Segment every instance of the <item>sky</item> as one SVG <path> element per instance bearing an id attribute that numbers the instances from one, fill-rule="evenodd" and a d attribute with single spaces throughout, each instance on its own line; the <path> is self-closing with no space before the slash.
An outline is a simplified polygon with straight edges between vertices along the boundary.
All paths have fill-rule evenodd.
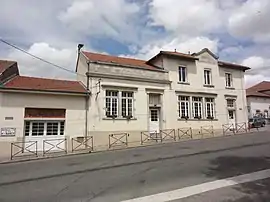
<path id="1" fill-rule="evenodd" d="M 197 52 L 204 48 L 208 48 L 223 60 L 250 66 L 253 69 L 246 73 L 246 87 L 250 86 L 264 80 L 270 80 L 270 59 L 269 55 L 270 43 L 270 28 L 268 20 L 270 16 L 270 0 L 159 0 L 48 0 L 44 1 L 32 0 L 1 0 L 0 17 L 0 38 L 18 46 L 37 56 L 69 69 L 75 71 L 77 44 L 83 42 L 85 51 L 89 51 L 142 59 L 149 59 L 161 50 L 176 51 L 187 53 Z M 0 42 L 0 58 L 18 61 L 21 75 L 56 78 L 61 78 L 75 79 L 75 74 L 63 71 L 33 58 Z"/>

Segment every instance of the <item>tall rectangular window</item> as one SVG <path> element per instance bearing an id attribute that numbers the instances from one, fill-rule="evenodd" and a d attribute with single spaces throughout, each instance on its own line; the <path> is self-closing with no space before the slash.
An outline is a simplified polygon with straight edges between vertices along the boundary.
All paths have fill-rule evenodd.
<path id="1" fill-rule="evenodd" d="M 106 116 L 109 117 L 117 117 L 118 113 L 118 91 L 116 91 L 106 90 Z"/>
<path id="2" fill-rule="evenodd" d="M 179 82 L 187 82 L 187 77 L 186 79 L 187 75 L 186 67 L 180 66 L 179 69 Z"/>
<path id="3" fill-rule="evenodd" d="M 133 115 L 133 92 L 122 92 L 122 97 L 121 95 L 122 100 L 121 105 L 122 103 L 122 117 L 132 117 Z"/>
<path id="4" fill-rule="evenodd" d="M 212 81 L 211 74 L 211 70 L 207 69 L 205 69 L 204 72 L 204 84 L 207 85 L 211 85 L 212 83 L 212 82 L 211 79 Z"/>
<path id="5" fill-rule="evenodd" d="M 189 116 L 189 97 L 187 96 L 178 96 L 178 113 L 180 118 L 188 118 Z"/>
<path id="6" fill-rule="evenodd" d="M 235 106 L 235 100 L 233 99 L 227 99 L 227 107 L 232 108 L 236 107 Z"/>
<path id="7" fill-rule="evenodd" d="M 225 73 L 226 87 L 232 87 L 233 86 L 232 79 L 232 74 L 230 73 Z"/>
<path id="8" fill-rule="evenodd" d="M 214 98 L 205 98 L 206 115 L 206 118 L 209 119 L 213 119 L 214 117 Z"/>
<path id="9" fill-rule="evenodd" d="M 193 118 L 202 118 L 202 98 L 200 97 L 192 97 L 193 113 Z"/>

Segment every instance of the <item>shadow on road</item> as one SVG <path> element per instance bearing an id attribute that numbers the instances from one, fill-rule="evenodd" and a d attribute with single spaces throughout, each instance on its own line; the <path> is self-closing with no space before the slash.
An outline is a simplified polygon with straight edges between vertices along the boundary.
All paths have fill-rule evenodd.
<path id="1" fill-rule="evenodd" d="M 249 173 L 258 171 L 270 168 L 270 157 L 248 157 L 226 156 L 222 156 L 224 157 L 219 157 L 211 161 L 211 166 L 205 174 L 210 177 L 214 177 L 220 179 L 236 176 Z M 242 192 L 245 196 L 235 200 L 225 200 L 222 202 L 254 202 L 252 201 L 261 202 L 270 202 L 270 179 L 266 179 L 250 183 L 244 183 L 234 187 L 235 190 Z"/>

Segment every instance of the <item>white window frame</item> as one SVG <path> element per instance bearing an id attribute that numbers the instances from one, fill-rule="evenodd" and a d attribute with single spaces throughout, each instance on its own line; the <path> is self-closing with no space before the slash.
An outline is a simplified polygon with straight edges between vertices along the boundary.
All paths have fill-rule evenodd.
<path id="1" fill-rule="evenodd" d="M 228 72 L 225 72 L 225 86 L 228 88 L 232 88 L 233 86 L 233 80 L 232 73 Z M 229 81 L 230 78 L 230 83 Z"/>
<path id="2" fill-rule="evenodd" d="M 212 73 L 211 69 L 204 69 L 204 84 L 207 85 L 212 85 Z M 210 73 L 207 75 L 206 72 Z M 207 78 L 208 75 L 209 78 Z"/>
<path id="3" fill-rule="evenodd" d="M 204 98 L 200 97 L 192 97 L 192 104 L 193 118 L 197 119 L 198 118 L 202 119 L 203 117 L 203 104 L 202 99 Z M 197 101 L 193 99 L 200 99 L 200 101 Z M 197 105 L 197 109 L 196 107 Z M 197 117 L 196 115 L 197 113 Z"/>
<path id="4" fill-rule="evenodd" d="M 187 83 L 188 82 L 187 77 L 187 67 L 183 66 L 179 66 L 178 69 L 178 77 L 179 77 L 178 81 L 181 83 Z M 184 70 L 184 74 L 183 71 L 182 70 Z M 186 79 L 183 79 L 184 78 Z"/>
<path id="5" fill-rule="evenodd" d="M 134 104 L 134 92 L 130 91 L 123 91 L 120 93 L 121 99 L 121 116 L 124 118 L 128 118 L 126 117 L 132 118 L 133 116 L 133 112 L 134 112 L 133 108 Z M 123 112 L 123 103 L 125 103 L 125 115 Z M 126 95 L 128 96 L 124 96 L 124 92 Z M 132 96 L 129 96 L 130 95 Z"/>
<path id="6" fill-rule="evenodd" d="M 211 97 L 205 97 L 205 113 L 206 119 L 214 119 L 215 117 L 215 99 Z M 208 108 L 209 106 L 210 114 L 208 114 L 208 113 Z"/>
<path id="7" fill-rule="evenodd" d="M 108 117 L 118 117 L 119 113 L 119 91 L 115 90 L 111 90 L 107 89 L 109 90 L 105 90 L 105 116 Z M 113 102 L 115 102 L 116 100 L 116 110 L 114 114 L 113 112 Z M 107 106 L 107 103 L 110 104 L 109 105 L 109 109 Z M 107 96 L 107 91 L 108 93 L 109 94 L 110 92 L 110 95 L 108 95 Z M 112 94 L 115 93 L 116 93 L 116 95 Z M 107 101 L 108 98 L 109 102 L 108 102 Z"/>
<path id="8" fill-rule="evenodd" d="M 45 120 L 47 121 L 39 120 L 26 120 L 25 122 L 24 129 L 24 133 L 26 137 L 39 137 L 48 136 L 48 137 L 55 136 L 64 136 L 65 130 L 65 121 L 63 120 L 59 121 L 57 120 Z M 43 135 L 35 135 L 33 136 L 33 123 L 40 123 L 44 124 L 43 133 Z M 48 123 L 56 123 L 58 124 L 57 129 L 57 135 L 48 135 L 47 132 L 48 128 Z M 63 131 L 61 127 L 61 126 L 63 126 Z M 29 124 L 29 127 L 26 125 Z M 28 132 L 28 136 L 27 134 Z"/>
<path id="9" fill-rule="evenodd" d="M 226 104 L 227 108 L 235 108 L 235 106 L 236 100 L 234 99 L 229 98 L 227 99 L 226 100 Z M 232 103 L 227 102 L 229 101 L 232 101 Z"/>
<path id="10" fill-rule="evenodd" d="M 189 106 L 190 102 L 190 98 L 191 97 L 187 96 L 178 95 L 178 114 L 179 118 L 189 118 L 190 116 L 190 110 Z M 184 115 L 182 112 L 182 103 L 184 107 Z"/>

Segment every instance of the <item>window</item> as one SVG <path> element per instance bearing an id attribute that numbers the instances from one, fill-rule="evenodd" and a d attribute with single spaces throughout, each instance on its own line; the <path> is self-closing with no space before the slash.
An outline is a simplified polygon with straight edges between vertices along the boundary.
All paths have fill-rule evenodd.
<path id="1" fill-rule="evenodd" d="M 179 82 L 187 82 L 186 73 L 186 67 L 184 67 L 180 66 L 179 69 Z"/>
<path id="2" fill-rule="evenodd" d="M 193 111 L 193 118 L 202 118 L 202 98 L 200 97 L 192 97 Z"/>
<path id="3" fill-rule="evenodd" d="M 211 85 L 212 84 L 211 79 L 212 81 L 211 76 L 211 70 L 204 70 L 204 84 L 207 85 Z"/>
<path id="4" fill-rule="evenodd" d="M 108 91 L 107 89 L 106 94 L 106 116 L 109 117 L 117 117 L 118 113 L 118 91 Z"/>
<path id="5" fill-rule="evenodd" d="M 234 99 L 227 99 L 227 107 L 232 108 L 236 107 L 235 106 L 235 103 L 234 105 L 235 101 Z"/>
<path id="6" fill-rule="evenodd" d="M 125 118 L 129 117 L 129 118 L 133 117 L 134 97 L 134 92 L 126 91 L 116 91 L 106 90 L 106 96 L 105 100 L 106 110 L 106 117 L 108 117 L 115 118 L 120 116 Z"/>
<path id="7" fill-rule="evenodd" d="M 230 73 L 225 73 L 226 85 L 226 87 L 232 87 L 232 74 Z"/>
<path id="8" fill-rule="evenodd" d="M 214 98 L 205 98 L 206 112 L 206 118 L 209 119 L 213 119 L 214 117 Z"/>
<path id="9" fill-rule="evenodd" d="M 151 110 L 150 116 L 152 117 L 150 117 L 151 121 L 155 121 L 154 122 L 158 121 L 158 110 Z"/>
<path id="10" fill-rule="evenodd" d="M 189 116 L 189 97 L 187 96 L 178 96 L 178 113 L 180 118 L 188 118 Z"/>
<path id="11" fill-rule="evenodd" d="M 25 136 L 38 136 L 49 135 L 47 136 L 56 135 L 64 135 L 64 128 L 65 122 L 63 121 L 26 121 L 25 124 L 24 130 Z"/>
<path id="12" fill-rule="evenodd" d="M 122 92 L 122 117 L 132 117 L 133 105 L 133 92 Z"/>
<path id="13" fill-rule="evenodd" d="M 33 122 L 32 125 L 32 130 L 31 132 L 32 136 L 43 136 L 44 134 L 44 129 L 45 123 L 43 122 Z"/>
<path id="14" fill-rule="evenodd" d="M 231 110 L 229 111 L 228 112 L 229 119 L 234 119 L 234 111 Z"/>

